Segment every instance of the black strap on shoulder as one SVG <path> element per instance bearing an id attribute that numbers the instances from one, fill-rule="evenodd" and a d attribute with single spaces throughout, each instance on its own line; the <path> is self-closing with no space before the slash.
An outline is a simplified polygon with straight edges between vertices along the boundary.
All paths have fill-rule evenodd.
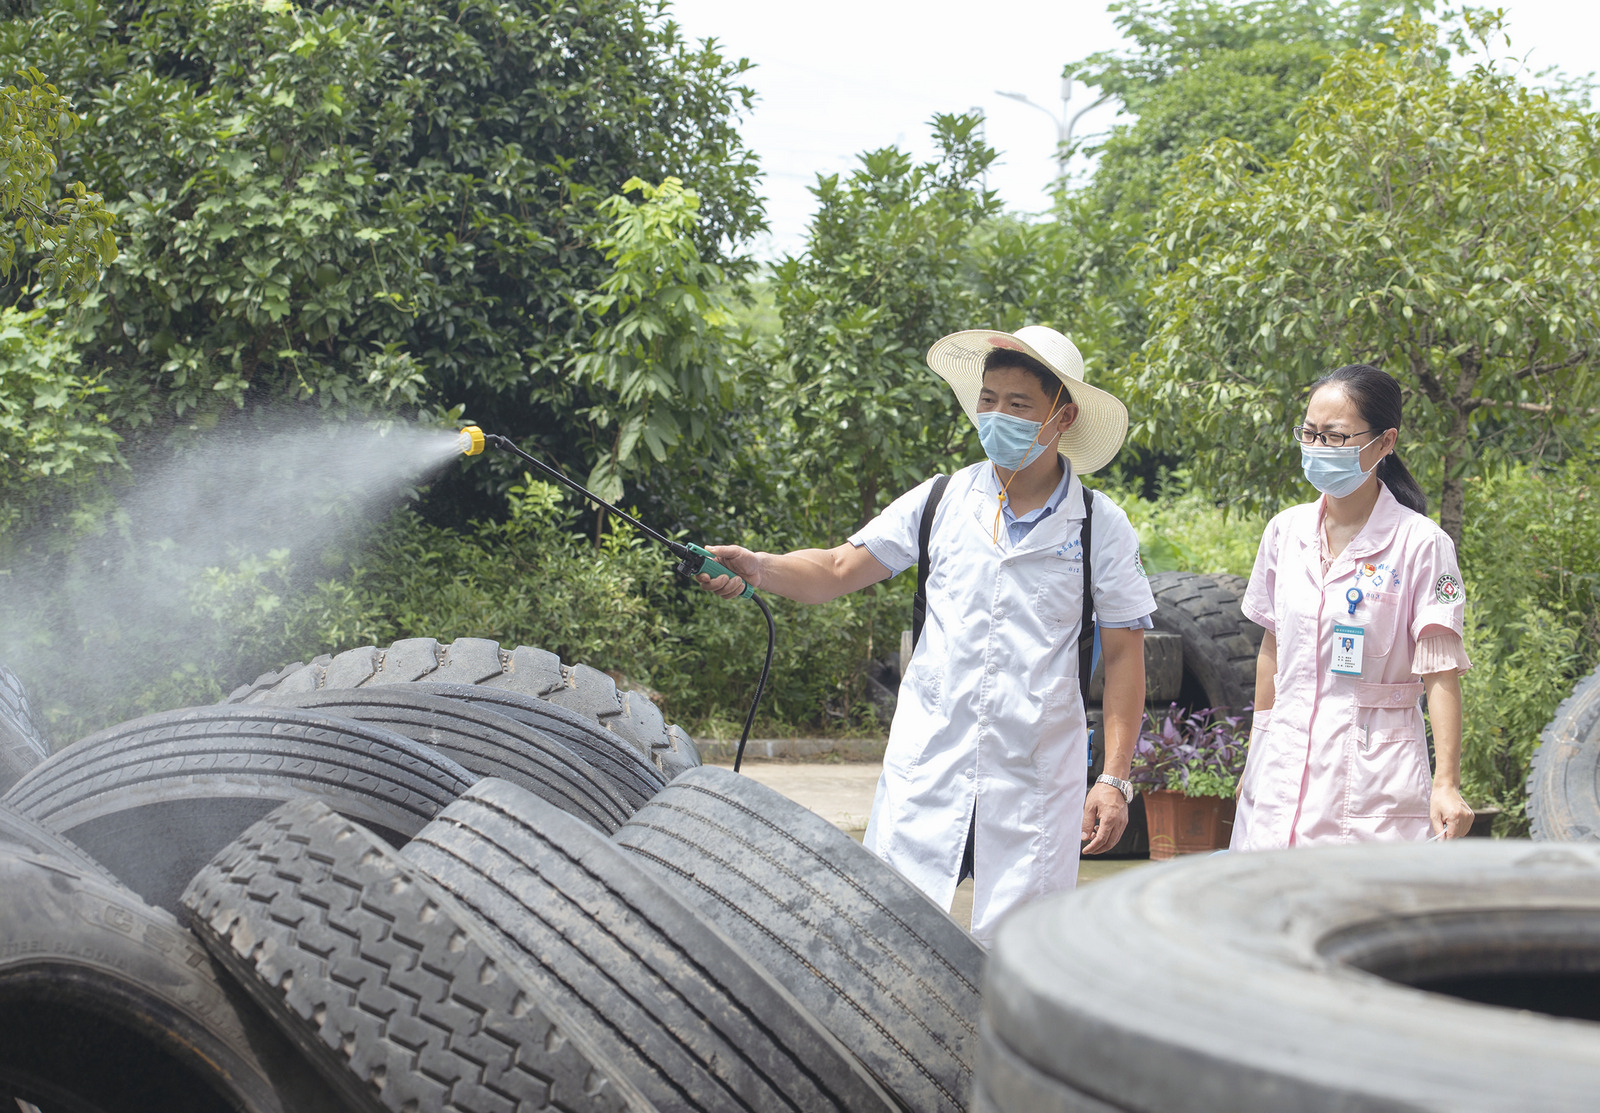
<path id="1" fill-rule="evenodd" d="M 935 479 L 926 499 L 922 514 L 919 531 L 919 552 L 917 585 L 913 601 L 912 618 L 912 644 L 913 650 L 919 640 L 925 622 L 927 607 L 926 590 L 930 567 L 930 543 L 932 526 L 937 509 L 950 477 L 941 473 Z M 902 671 L 908 666 L 910 662 L 901 662 Z"/>
<path id="2" fill-rule="evenodd" d="M 1083 485 L 1085 513 L 1080 535 L 1082 549 L 1083 597 L 1081 627 L 1079 642 L 1079 671 L 1080 691 L 1086 693 L 1093 669 L 1094 632 L 1091 560 L 1093 491 Z"/>

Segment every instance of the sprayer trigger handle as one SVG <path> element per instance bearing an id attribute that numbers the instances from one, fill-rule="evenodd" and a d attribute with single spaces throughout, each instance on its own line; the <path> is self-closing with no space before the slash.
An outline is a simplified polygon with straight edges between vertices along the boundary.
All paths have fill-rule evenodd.
<path id="1" fill-rule="evenodd" d="M 734 577 L 735 574 L 715 560 L 709 551 L 690 542 L 687 547 L 696 556 L 700 558 L 698 566 L 691 571 L 684 572 L 691 577 L 703 572 L 713 578 L 720 576 Z M 744 588 L 738 598 L 751 598 L 754 594 L 754 589 L 745 581 Z M 680 566 L 680 570 L 687 570 L 690 561 L 686 560 Z"/>

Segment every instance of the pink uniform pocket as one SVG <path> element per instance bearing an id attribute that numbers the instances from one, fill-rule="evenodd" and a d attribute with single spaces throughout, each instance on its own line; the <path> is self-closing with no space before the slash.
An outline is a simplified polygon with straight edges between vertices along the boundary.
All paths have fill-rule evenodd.
<path id="1" fill-rule="evenodd" d="M 1369 657 L 1383 657 L 1388 655 L 1393 648 L 1397 632 L 1405 624 L 1402 613 L 1402 597 L 1396 593 L 1366 591 L 1356 617 L 1364 627 L 1365 639 L 1365 654 Z"/>
<path id="2" fill-rule="evenodd" d="M 1354 818 L 1428 817 L 1431 796 L 1431 778 L 1421 713 L 1416 704 L 1424 689 L 1420 683 L 1391 685 L 1364 683 L 1357 686 L 1347 753 L 1347 814 Z"/>

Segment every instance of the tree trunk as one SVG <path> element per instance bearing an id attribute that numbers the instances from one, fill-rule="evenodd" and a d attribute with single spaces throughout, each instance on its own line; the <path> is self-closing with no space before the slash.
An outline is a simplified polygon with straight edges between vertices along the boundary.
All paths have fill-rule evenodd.
<path id="1" fill-rule="evenodd" d="M 1464 513 L 1464 481 L 1460 478 L 1448 478 L 1443 481 L 1440 517 L 1440 525 L 1451 539 L 1459 556 L 1460 552 Z M 1448 470 L 1456 460 L 1455 453 L 1446 456 L 1445 466 Z"/>
<path id="2" fill-rule="evenodd" d="M 864 473 L 858 478 L 859 514 L 857 529 L 861 529 L 876 516 L 876 502 L 878 485 L 876 473 Z"/>
<path id="3" fill-rule="evenodd" d="M 1460 475 L 1460 466 L 1472 450 L 1469 438 L 1471 431 L 1469 415 L 1472 404 L 1472 396 L 1482 368 L 1480 353 L 1470 345 L 1457 359 L 1461 372 L 1449 403 L 1452 413 L 1447 452 L 1444 457 L 1440 525 L 1450 538 L 1459 557 L 1461 548 L 1464 513 L 1464 482 Z"/>

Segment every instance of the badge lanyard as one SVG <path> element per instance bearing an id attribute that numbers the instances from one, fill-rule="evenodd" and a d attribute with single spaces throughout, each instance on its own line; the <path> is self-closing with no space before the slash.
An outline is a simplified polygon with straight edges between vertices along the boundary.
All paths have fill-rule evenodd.
<path id="1" fill-rule="evenodd" d="M 1362 672 L 1364 640 L 1364 627 L 1336 623 L 1333 628 L 1333 647 L 1331 672 L 1342 675 L 1361 676 Z M 1350 587 L 1345 596 L 1348 603 L 1348 614 L 1353 615 L 1365 597 L 1360 588 Z"/>
<path id="2" fill-rule="evenodd" d="M 1331 673 L 1357 677 L 1362 675 L 1364 640 L 1364 627 L 1337 623 L 1333 627 Z M 1347 614 L 1354 615 L 1365 595 L 1359 587 L 1350 587 L 1345 596 L 1348 606 Z M 1363 723 L 1356 726 L 1356 738 L 1358 746 L 1364 753 L 1368 750 L 1369 734 L 1367 724 Z"/>

